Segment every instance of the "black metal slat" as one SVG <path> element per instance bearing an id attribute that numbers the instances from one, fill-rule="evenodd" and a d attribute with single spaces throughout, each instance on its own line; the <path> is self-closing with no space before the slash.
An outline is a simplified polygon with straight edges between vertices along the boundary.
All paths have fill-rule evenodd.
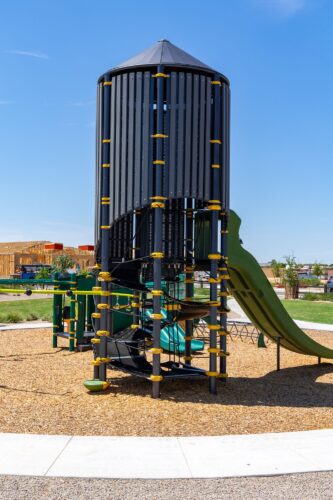
<path id="1" fill-rule="evenodd" d="M 198 188 L 197 184 L 198 180 L 198 166 L 199 161 L 198 156 L 198 143 L 199 139 L 198 135 L 199 127 L 199 86 L 200 78 L 198 74 L 193 75 L 193 92 L 192 115 L 192 160 L 191 165 L 192 169 L 191 176 L 191 197 L 196 198 L 197 196 Z"/>
<path id="2" fill-rule="evenodd" d="M 178 73 L 172 71 L 170 79 L 171 81 L 170 85 L 171 87 L 170 112 L 170 128 L 168 141 L 169 143 L 169 176 L 168 195 L 171 199 L 176 197 L 176 180 L 177 158 L 176 154 L 177 152 L 177 143 L 176 139 L 177 137 L 178 101 Z"/>
<path id="3" fill-rule="evenodd" d="M 127 208 L 129 211 L 133 210 L 134 205 L 133 192 L 134 166 L 135 137 L 135 73 L 131 72 L 129 76 L 128 109 L 128 166 L 127 171 L 128 175 L 127 182 Z"/>
<path id="4" fill-rule="evenodd" d="M 137 208 L 141 207 L 141 168 L 142 162 L 141 158 L 142 142 L 142 103 L 143 95 L 142 97 L 143 83 L 143 73 L 139 71 L 136 75 L 136 99 L 135 108 L 136 108 L 135 115 L 135 140 L 134 163 L 134 208 Z"/>
<path id="5" fill-rule="evenodd" d="M 116 94 L 117 88 L 116 81 L 116 77 L 112 77 L 111 95 L 111 99 L 110 106 L 111 106 L 110 115 L 111 120 L 110 125 L 111 134 L 112 134 L 110 146 L 110 223 L 112 223 L 115 217 L 115 189 L 114 178 L 115 156 L 115 143 L 117 134 L 116 119 Z"/>
<path id="6" fill-rule="evenodd" d="M 192 73 L 186 73 L 186 85 L 185 108 L 185 144 L 184 167 L 184 180 L 183 197 L 190 197 L 191 189 L 192 166 L 193 162 L 192 155 L 192 108 L 193 104 L 192 99 L 193 94 L 192 89 L 193 83 L 193 78 Z"/>
<path id="7" fill-rule="evenodd" d="M 206 108 L 205 131 L 205 157 L 204 192 L 204 198 L 207 202 L 210 198 L 211 194 L 211 154 L 210 139 L 216 139 L 211 137 L 211 130 L 212 126 L 211 121 L 212 99 L 212 91 L 211 78 L 207 77 L 206 80 Z"/>
<path id="8" fill-rule="evenodd" d="M 121 191 L 120 204 L 120 215 L 122 215 L 128 211 L 127 199 L 128 193 L 128 188 L 127 183 L 129 178 L 128 175 L 127 149 L 128 147 L 128 75 L 126 72 L 122 77 L 122 82 L 121 111 L 122 121 L 121 125 L 122 131 L 121 152 L 120 175 L 120 187 Z"/>
<path id="9" fill-rule="evenodd" d="M 113 170 L 114 174 L 114 197 L 115 203 L 114 218 L 118 220 L 119 214 L 119 203 L 121 194 L 120 191 L 121 160 L 121 146 L 122 134 L 121 111 L 121 104 L 122 84 L 122 80 L 121 75 L 118 75 L 116 79 L 116 111 L 115 109 L 116 117 L 116 122 L 115 153 Z"/>
<path id="10" fill-rule="evenodd" d="M 205 109 L 206 108 L 205 104 L 206 94 L 205 78 L 202 74 L 200 77 L 200 94 L 199 133 L 199 139 L 198 143 L 199 147 L 199 161 L 198 165 L 197 188 L 197 196 L 199 199 L 203 199 L 204 191 L 204 179 L 205 167 L 204 169 L 205 161 L 205 120 L 206 116 Z"/>
<path id="11" fill-rule="evenodd" d="M 178 116 L 177 151 L 177 183 L 176 187 L 177 197 L 181 197 L 183 195 L 184 177 L 184 144 L 185 122 L 185 76 L 184 72 L 179 72 L 179 83 Z"/>
<path id="12" fill-rule="evenodd" d="M 150 160 L 150 150 L 149 152 L 150 139 L 149 135 L 150 131 L 150 114 L 152 103 L 150 102 L 151 88 L 151 74 L 148 70 L 144 73 L 143 96 L 143 110 L 142 133 L 142 179 L 141 202 L 141 206 L 146 206 L 149 202 L 149 176 L 152 172 L 152 163 Z"/>

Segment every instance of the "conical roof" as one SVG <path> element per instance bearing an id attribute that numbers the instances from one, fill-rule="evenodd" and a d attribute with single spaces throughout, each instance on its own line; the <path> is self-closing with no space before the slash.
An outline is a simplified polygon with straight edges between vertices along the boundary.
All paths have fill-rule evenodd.
<path id="1" fill-rule="evenodd" d="M 139 66 L 161 65 L 176 66 L 185 66 L 195 68 L 199 68 L 210 72 L 214 72 L 214 70 L 202 62 L 171 43 L 167 40 L 160 40 L 152 46 L 135 56 L 116 66 L 114 70 L 130 67 Z"/>

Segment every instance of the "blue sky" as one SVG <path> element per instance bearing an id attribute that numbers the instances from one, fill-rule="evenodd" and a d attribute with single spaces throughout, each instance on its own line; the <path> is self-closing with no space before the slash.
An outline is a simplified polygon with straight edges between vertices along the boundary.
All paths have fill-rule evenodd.
<path id="1" fill-rule="evenodd" d="M 44 239 L 76 245 L 93 242 L 95 98 L 96 80 L 101 73 L 149 46 L 159 39 L 165 38 L 230 77 L 232 92 L 232 115 L 231 194 L 232 206 L 243 219 L 242 236 L 245 246 L 262 262 L 292 253 L 302 262 L 316 260 L 333 264 L 332 197 L 333 177 L 333 70 L 332 57 L 333 35 L 333 2 L 329 0 L 171 0 L 167 2 L 148 1 L 80 0 L 18 0 L 0 3 L 0 124 L 1 212 L 0 241 Z"/>

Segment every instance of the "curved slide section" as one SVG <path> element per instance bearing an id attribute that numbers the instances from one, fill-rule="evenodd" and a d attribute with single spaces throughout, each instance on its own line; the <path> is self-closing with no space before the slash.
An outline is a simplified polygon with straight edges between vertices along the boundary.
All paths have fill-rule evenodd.
<path id="1" fill-rule="evenodd" d="M 279 337 L 282 346 L 294 352 L 319 357 L 333 359 L 333 349 L 326 348 L 309 337 L 298 327 L 289 315 L 274 291 L 258 263 L 252 255 L 241 246 L 239 235 L 241 220 L 235 212 L 230 212 L 228 247 L 229 258 L 228 267 L 230 276 L 229 287 L 230 291 L 246 314 L 256 326 L 261 331 L 273 340 Z"/>

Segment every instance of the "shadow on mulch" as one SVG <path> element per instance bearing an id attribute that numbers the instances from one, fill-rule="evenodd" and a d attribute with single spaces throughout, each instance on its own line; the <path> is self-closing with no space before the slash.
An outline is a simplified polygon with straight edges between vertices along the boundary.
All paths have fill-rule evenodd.
<path id="1" fill-rule="evenodd" d="M 208 393 L 208 380 L 169 380 L 161 383 L 161 399 L 167 401 L 204 404 L 254 406 L 275 406 L 299 408 L 319 407 L 324 408 L 333 408 L 333 392 L 331 383 L 317 382 L 318 378 L 333 372 L 333 364 L 325 363 L 319 365 L 311 365 L 281 369 L 279 372 L 273 371 L 259 378 L 236 377 L 229 377 L 226 383 L 222 381 L 218 381 L 218 395 L 213 395 Z M 142 397 L 151 396 L 151 384 L 148 380 L 144 384 L 142 378 L 136 378 L 132 376 L 120 377 L 122 378 L 111 379 L 111 388 L 103 394 L 124 394 Z M 94 397 L 102 393 L 92 393 Z"/>

